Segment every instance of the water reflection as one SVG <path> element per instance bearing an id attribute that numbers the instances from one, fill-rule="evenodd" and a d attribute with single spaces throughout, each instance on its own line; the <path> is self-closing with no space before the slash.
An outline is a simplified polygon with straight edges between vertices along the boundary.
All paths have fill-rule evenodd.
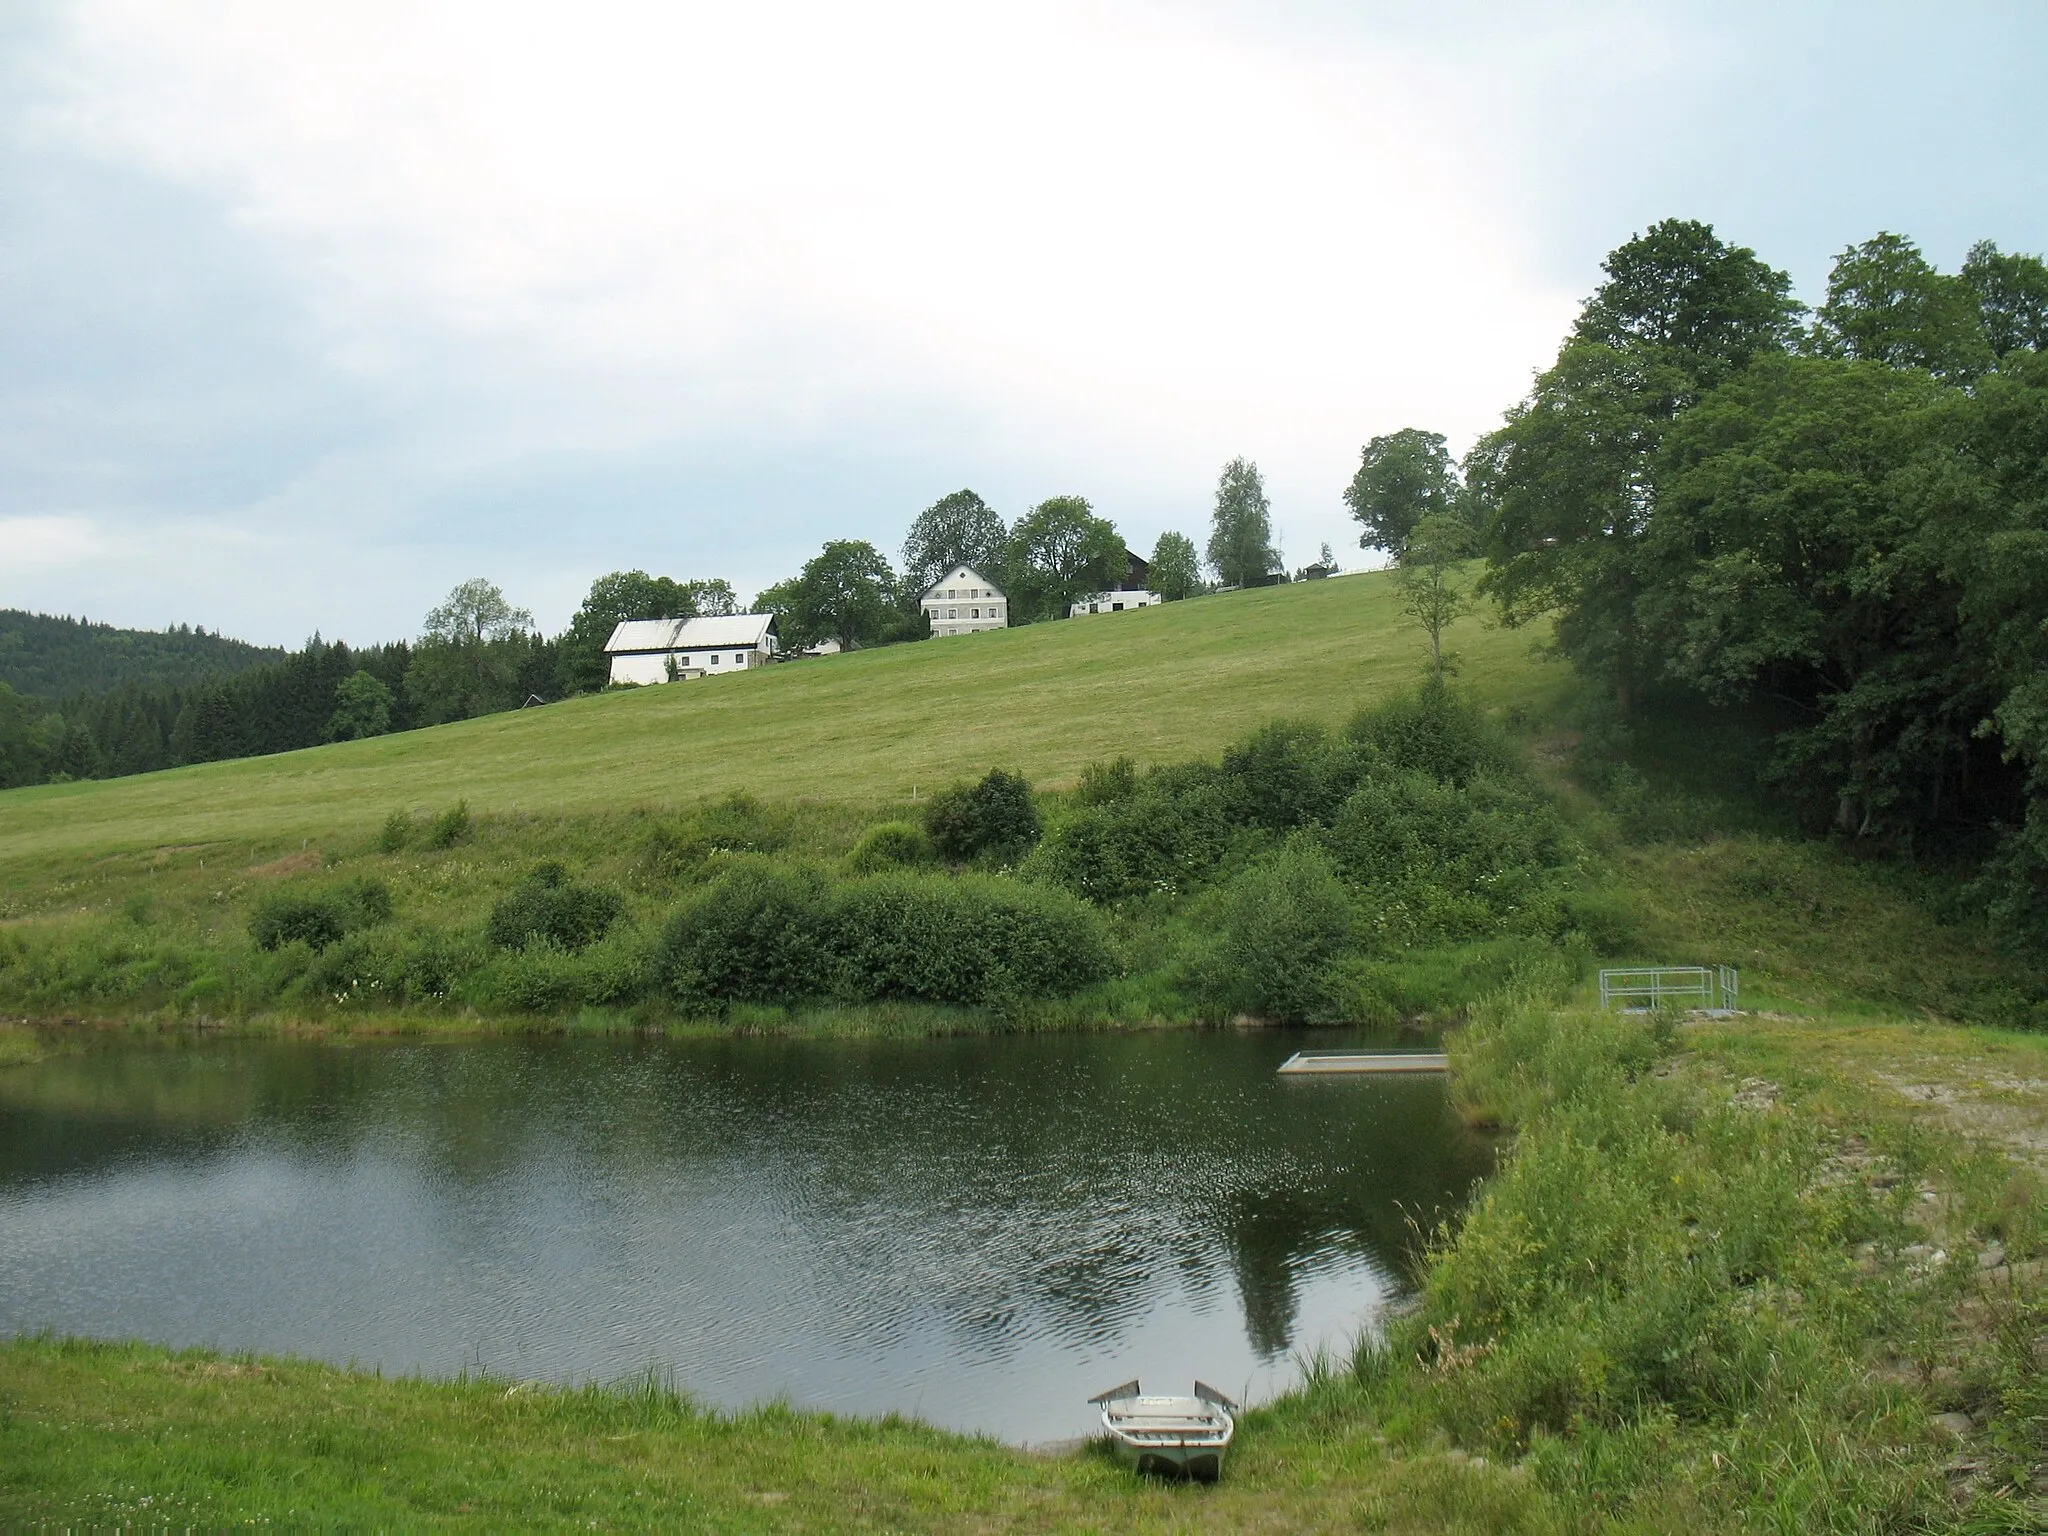
<path id="1" fill-rule="evenodd" d="M 0 1325 L 283 1351 L 429 1373 L 472 1367 L 559 1379 L 612 1378 L 657 1365 L 706 1398 L 731 1404 L 772 1396 L 852 1412 L 898 1409 L 1019 1439 L 1079 1432 L 1086 1393 L 1130 1374 L 1208 1379 L 1268 1392 L 1289 1379 L 1291 1351 L 1344 1340 L 1397 1287 L 1413 1214 L 1457 1201 L 1488 1155 L 1446 1112 L 1441 1082 L 1421 1078 L 1296 1083 L 1272 1071 L 1301 1041 L 1277 1034 L 1164 1033 L 889 1042 L 550 1040 L 328 1047 L 268 1042 L 102 1053 L 0 1074 Z"/>

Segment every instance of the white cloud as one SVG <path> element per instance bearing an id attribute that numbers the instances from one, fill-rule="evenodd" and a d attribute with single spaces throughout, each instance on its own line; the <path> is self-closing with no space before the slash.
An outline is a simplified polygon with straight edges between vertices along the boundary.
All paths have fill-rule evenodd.
<path id="1" fill-rule="evenodd" d="M 102 1 L 76 12 L 65 130 L 223 196 L 238 222 L 297 265 L 328 325 L 334 360 L 406 390 L 466 389 L 481 405 L 481 453 L 499 453 L 506 423 L 524 439 L 604 447 L 699 431 L 802 429 L 932 400 L 968 403 L 1008 438 L 1166 466 L 1213 462 L 1226 444 L 1289 459 L 1416 419 L 1473 431 L 1512 396 L 1569 311 L 1569 296 L 1536 288 L 1458 127 L 1470 84 L 1411 44 L 1278 46 L 1145 7 L 767 4 L 710 6 L 361 3 L 340 7 Z"/>
<path id="2" fill-rule="evenodd" d="M 13 584 L 13 578 L 84 565 L 105 556 L 109 546 L 106 538 L 90 519 L 75 515 L 41 515 L 0 516 L 0 587 Z"/>

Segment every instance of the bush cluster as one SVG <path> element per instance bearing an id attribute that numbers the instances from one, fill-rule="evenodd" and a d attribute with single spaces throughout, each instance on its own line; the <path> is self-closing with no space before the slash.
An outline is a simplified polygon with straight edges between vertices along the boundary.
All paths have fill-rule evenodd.
<path id="1" fill-rule="evenodd" d="M 715 853 L 770 853 L 783 849 L 788 839 L 787 817 L 766 809 L 751 795 L 737 791 L 702 806 L 685 818 L 656 822 L 642 842 L 640 861 L 644 876 L 656 885 L 697 878 Z"/>
<path id="2" fill-rule="evenodd" d="M 1088 907 L 1061 892 L 994 878 L 887 875 L 833 885 L 813 869 L 745 860 L 724 871 L 673 916 L 661 941 L 658 963 L 667 990 L 684 1007 L 749 1001 L 783 1003 L 822 998 L 862 1001 L 897 999 L 968 1005 L 1064 995 L 1110 974 L 1115 962 L 1101 921 Z"/>
<path id="3" fill-rule="evenodd" d="M 1394 955 L 1419 946 L 1563 933 L 1584 919 L 1598 926 L 1603 944 L 1617 939 L 1611 912 L 1570 904 L 1579 852 L 1505 737 L 1473 708 L 1439 685 L 1359 714 L 1341 734 L 1305 722 L 1272 722 L 1228 748 L 1218 764 L 1185 763 L 1138 776 L 1126 761 L 1088 771 L 1072 808 L 1055 823 L 1025 867 L 1028 875 L 1103 905 L 1218 886 L 1209 912 L 1217 942 L 1193 966 L 1210 1006 L 1287 1020 L 1351 1016 L 1366 978 L 1342 962 L 1358 954 Z"/>
<path id="4" fill-rule="evenodd" d="M 379 879 L 362 879 L 345 885 L 316 890 L 288 889 L 269 893 L 259 900 L 250 918 L 250 934 L 261 950 L 272 951 L 299 942 L 317 951 L 337 943 L 348 933 L 384 922 L 392 915 L 392 901 L 388 886 Z"/>
<path id="5" fill-rule="evenodd" d="M 847 867 L 853 874 L 871 874 L 927 863 L 936 855 L 930 839 L 920 827 L 905 822 L 891 821 L 873 825 L 864 832 L 848 856 Z"/>
<path id="6" fill-rule="evenodd" d="M 601 940 L 624 910 L 620 894 L 607 888 L 573 883 L 562 864 L 550 862 L 539 865 L 517 888 L 494 904 L 485 929 L 489 942 L 498 948 L 521 949 L 535 943 L 546 943 L 573 953 Z"/>
<path id="7" fill-rule="evenodd" d="M 1347 1000 L 1334 983 L 1334 965 L 1351 946 L 1353 915 L 1351 899 L 1323 850 L 1311 839 L 1294 837 L 1244 871 L 1225 891 L 1211 993 L 1227 1010 L 1285 1022 L 1313 1022 L 1345 1016 Z"/>
<path id="8" fill-rule="evenodd" d="M 924 811 L 925 828 L 936 851 L 944 858 L 960 863 L 982 858 L 1001 861 L 1022 858 L 1041 837 L 1041 821 L 1027 782 L 1021 776 L 993 768 L 979 783 L 955 785 L 934 795 Z"/>

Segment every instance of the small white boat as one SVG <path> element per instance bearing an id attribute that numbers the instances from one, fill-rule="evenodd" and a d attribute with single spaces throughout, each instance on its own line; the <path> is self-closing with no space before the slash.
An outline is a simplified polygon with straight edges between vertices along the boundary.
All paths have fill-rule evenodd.
<path id="1" fill-rule="evenodd" d="M 1197 1380 L 1193 1396 L 1144 1396 L 1136 1379 L 1089 1399 L 1090 1403 L 1100 1406 L 1103 1429 L 1123 1460 L 1141 1472 L 1213 1481 L 1220 1475 L 1222 1459 L 1234 1433 L 1236 1404 L 1219 1392 Z"/>

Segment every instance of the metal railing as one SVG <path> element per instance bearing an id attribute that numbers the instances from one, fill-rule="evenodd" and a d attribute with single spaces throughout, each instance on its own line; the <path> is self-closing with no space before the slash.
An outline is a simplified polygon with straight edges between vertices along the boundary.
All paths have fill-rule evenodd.
<path id="1" fill-rule="evenodd" d="M 1650 967 L 1603 970 L 1599 973 L 1600 1000 L 1603 1008 L 1619 1005 L 1626 1011 L 1645 1011 L 1665 1006 L 1679 1006 L 1715 1012 L 1735 1012 L 1739 997 L 1739 975 L 1734 967 L 1711 967 Z"/>

